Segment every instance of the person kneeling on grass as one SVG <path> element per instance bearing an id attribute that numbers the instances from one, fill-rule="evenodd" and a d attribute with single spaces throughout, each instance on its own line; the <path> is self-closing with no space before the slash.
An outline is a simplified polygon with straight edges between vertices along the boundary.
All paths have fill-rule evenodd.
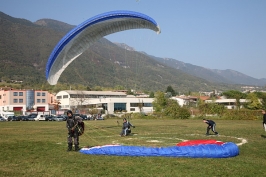
<path id="1" fill-rule="evenodd" d="M 207 125 L 207 130 L 206 135 L 209 135 L 210 128 L 217 136 L 218 134 L 219 133 L 215 131 L 215 129 L 216 123 L 214 121 L 210 120 L 203 119 L 203 122 L 207 124 L 208 126 Z"/>
<path id="2" fill-rule="evenodd" d="M 120 134 L 122 136 L 126 136 L 130 134 L 131 132 L 131 128 L 130 130 L 131 127 L 135 128 L 135 126 L 133 125 L 128 121 L 127 120 L 125 117 L 123 120 L 122 130 Z"/>

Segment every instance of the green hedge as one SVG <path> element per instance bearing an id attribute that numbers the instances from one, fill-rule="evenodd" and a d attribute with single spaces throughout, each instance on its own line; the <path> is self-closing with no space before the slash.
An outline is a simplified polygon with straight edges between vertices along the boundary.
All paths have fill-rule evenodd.
<path id="1" fill-rule="evenodd" d="M 223 119 L 232 120 L 257 120 L 262 119 L 262 114 L 260 110 L 253 110 L 242 109 L 238 110 L 225 110 L 221 118 Z"/>

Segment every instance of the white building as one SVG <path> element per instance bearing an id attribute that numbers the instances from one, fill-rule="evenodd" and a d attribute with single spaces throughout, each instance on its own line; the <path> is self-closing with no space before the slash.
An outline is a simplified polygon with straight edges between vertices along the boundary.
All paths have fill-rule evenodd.
<path id="1" fill-rule="evenodd" d="M 219 99 L 215 100 L 205 100 L 205 103 L 216 103 L 224 105 L 227 109 L 236 109 L 236 99 Z M 243 99 L 239 99 L 240 104 L 240 108 L 242 108 L 244 103 L 250 102 L 248 101 L 250 100 Z"/>
<path id="2" fill-rule="evenodd" d="M 152 103 L 154 99 L 152 98 L 142 98 L 136 97 L 131 95 L 131 96 L 125 95 L 127 94 L 123 92 L 101 91 L 86 91 L 68 90 L 64 90 L 66 91 L 61 91 L 56 94 L 56 98 L 60 103 L 61 109 L 65 110 L 77 108 L 80 106 L 84 106 L 89 105 L 93 106 L 97 108 L 102 108 L 105 110 L 106 114 L 112 114 L 117 111 L 126 111 L 127 113 L 132 112 L 152 112 L 153 110 Z M 143 107 L 141 111 L 139 107 Z"/>
<path id="3" fill-rule="evenodd" d="M 171 99 L 176 100 L 178 104 L 182 107 L 185 105 L 190 105 L 188 104 L 192 103 L 196 104 L 198 99 L 197 97 L 191 96 L 180 95 L 180 96 L 171 97 Z"/>

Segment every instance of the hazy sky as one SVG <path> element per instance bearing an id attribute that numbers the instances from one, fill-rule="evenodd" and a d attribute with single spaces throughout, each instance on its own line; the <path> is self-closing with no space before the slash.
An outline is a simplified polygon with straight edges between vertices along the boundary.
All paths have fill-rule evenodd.
<path id="1" fill-rule="evenodd" d="M 212 69 L 231 69 L 256 78 L 266 78 L 266 0 L 0 0 L 0 11 L 17 18 L 23 18 L 34 22 L 43 18 L 48 18 L 64 22 L 73 25 L 77 25 L 94 16 L 108 11 L 119 10 L 129 10 L 143 13 L 153 18 L 159 25 L 161 29 L 161 34 L 157 35 L 154 31 L 144 29 L 138 30 L 131 30 L 110 35 L 105 37 L 113 42 L 125 43 L 139 51 L 144 51 L 151 55 L 164 58 L 172 58 L 187 63 Z"/>

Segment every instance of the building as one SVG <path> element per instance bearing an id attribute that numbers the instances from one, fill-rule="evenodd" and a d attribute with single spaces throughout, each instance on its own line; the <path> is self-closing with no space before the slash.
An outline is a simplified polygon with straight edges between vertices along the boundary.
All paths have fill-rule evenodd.
<path id="1" fill-rule="evenodd" d="M 176 100 L 181 107 L 183 107 L 185 104 L 185 106 L 192 105 L 192 104 L 195 105 L 197 104 L 198 98 L 198 97 L 191 96 L 181 95 L 179 96 L 171 97 L 171 99 Z"/>
<path id="2" fill-rule="evenodd" d="M 86 91 L 68 90 L 64 90 L 66 91 L 61 91 L 56 94 L 56 98 L 60 103 L 60 110 L 66 110 L 70 109 L 72 110 L 87 106 L 93 108 L 103 109 L 106 114 L 112 114 L 116 112 L 152 112 L 153 110 L 152 103 L 154 99 L 152 98 L 142 98 L 136 97 L 132 95 L 128 95 L 124 92 L 102 91 Z"/>
<path id="3" fill-rule="evenodd" d="M 205 103 L 215 103 L 223 105 L 228 109 L 236 109 L 237 101 L 236 99 L 230 99 L 220 98 L 222 99 L 212 100 L 205 100 Z M 240 103 L 239 107 L 242 108 L 243 108 L 243 104 L 247 103 L 248 101 L 249 103 L 249 100 L 243 99 L 239 99 L 239 103 Z"/>
<path id="4" fill-rule="evenodd" d="M 20 114 L 24 114 L 27 112 L 33 111 L 38 112 L 47 112 L 51 109 L 50 104 L 53 103 L 54 99 L 52 93 L 51 95 L 48 91 L 36 90 L 25 90 L 15 89 L 4 87 L 5 88 L 0 88 L 0 112 L 11 111 L 16 112 L 20 112 Z"/>

